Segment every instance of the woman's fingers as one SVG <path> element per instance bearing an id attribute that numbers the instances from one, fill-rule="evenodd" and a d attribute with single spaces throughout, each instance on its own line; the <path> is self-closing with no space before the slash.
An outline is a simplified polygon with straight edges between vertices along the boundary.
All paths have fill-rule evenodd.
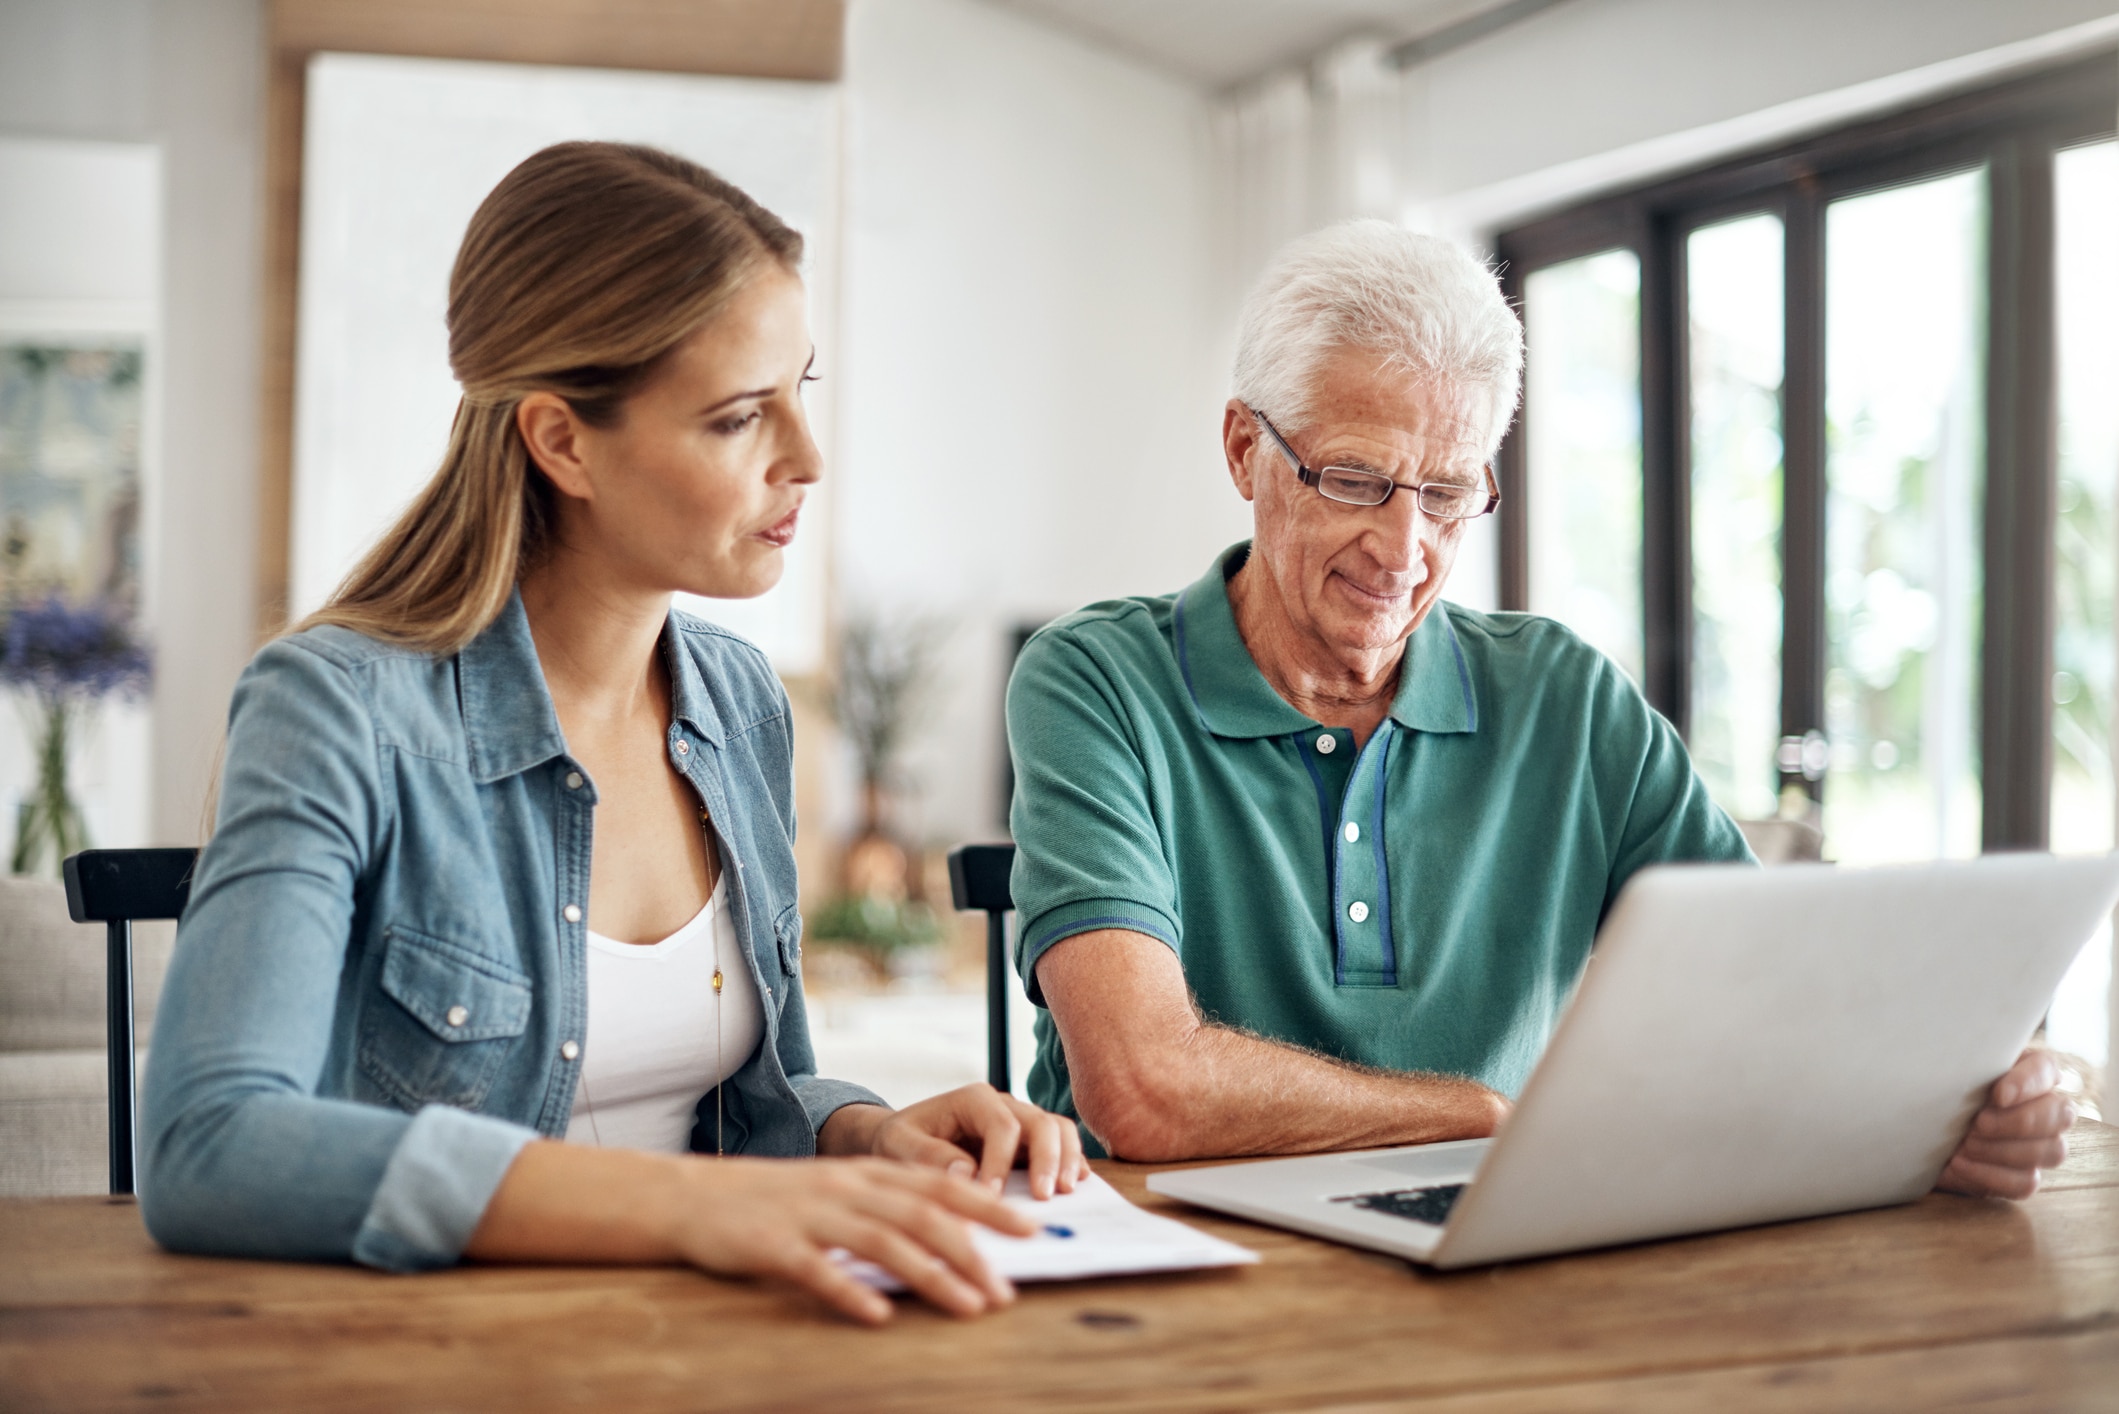
<path id="1" fill-rule="evenodd" d="M 1041 1200 L 1051 1198 L 1063 1180 L 1071 1187 L 1071 1171 L 1062 1172 L 1066 1154 L 1058 1117 L 1022 1104 L 1019 1121 L 1027 1157 L 1027 1181 L 1032 1197 Z"/>
<path id="2" fill-rule="evenodd" d="M 1060 1192 L 1072 1192 L 1078 1184 L 1090 1175 L 1089 1164 L 1083 1152 L 1078 1125 L 1063 1117 L 1054 1116 L 1059 1126 L 1063 1151 L 1059 1184 Z"/>
<path id="3" fill-rule="evenodd" d="M 886 1162 L 877 1166 L 877 1174 L 881 1180 L 909 1190 L 942 1206 L 960 1216 L 1009 1235 L 1026 1236 L 1036 1231 L 1036 1224 L 1029 1216 L 1010 1206 L 991 1189 L 962 1177 L 925 1168 Z"/>
<path id="4" fill-rule="evenodd" d="M 969 1152 L 948 1140 L 922 1131 L 908 1124 L 888 1125 L 878 1131 L 886 1157 L 946 1172 L 968 1180 L 977 1174 L 978 1160 Z"/>
<path id="5" fill-rule="evenodd" d="M 879 1185 L 861 1204 L 863 1213 L 901 1232 L 950 1265 L 962 1277 L 982 1289 L 993 1303 L 1004 1304 L 1014 1299 L 1014 1288 L 990 1267 L 972 1241 L 967 1224 L 942 1207 L 919 1194 Z"/>
<path id="6" fill-rule="evenodd" d="M 846 1315 L 865 1324 L 878 1325 L 888 1322 L 893 1312 L 892 1304 L 886 1296 L 855 1277 L 823 1250 L 808 1243 L 797 1240 L 791 1243 L 788 1253 L 769 1273 L 809 1290 Z"/>
<path id="7" fill-rule="evenodd" d="M 821 1239 L 880 1266 L 898 1278 L 909 1289 L 944 1310 L 962 1317 L 978 1315 L 989 1306 L 989 1298 L 978 1285 L 952 1269 L 946 1260 L 893 1225 L 858 1213 L 839 1211 L 818 1225 L 817 1234 Z"/>
<path id="8" fill-rule="evenodd" d="M 1011 1100 L 988 1087 L 969 1087 L 959 1093 L 965 1097 L 965 1118 L 978 1135 L 981 1147 L 978 1179 L 998 1191 L 1005 1185 L 1007 1175 L 1013 1167 L 1023 1139 L 1023 1125 L 1014 1112 Z"/>

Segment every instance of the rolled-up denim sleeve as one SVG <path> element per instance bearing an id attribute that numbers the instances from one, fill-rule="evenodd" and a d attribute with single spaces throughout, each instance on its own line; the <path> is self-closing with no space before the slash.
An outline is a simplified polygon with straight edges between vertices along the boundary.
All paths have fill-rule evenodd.
<path id="1" fill-rule="evenodd" d="M 318 1095 L 352 925 L 357 884 L 391 826 L 373 719 L 352 672 L 312 645 L 285 639 L 261 652 L 239 683 L 232 706 L 215 834 L 203 852 L 158 1011 L 142 1104 L 140 1197 L 143 1217 L 155 1240 L 176 1250 L 261 1257 L 354 1260 L 398 1271 L 446 1265 L 457 1259 L 514 1155 L 535 1132 L 503 1121 L 437 1107 L 414 1114 Z"/>

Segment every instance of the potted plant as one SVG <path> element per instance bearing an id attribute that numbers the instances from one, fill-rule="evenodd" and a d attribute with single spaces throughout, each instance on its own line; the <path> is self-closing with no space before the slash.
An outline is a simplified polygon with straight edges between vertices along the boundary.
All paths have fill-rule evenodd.
<path id="1" fill-rule="evenodd" d="M 828 711 L 855 751 L 861 782 L 861 823 L 844 857 L 840 892 L 812 922 L 814 935 L 859 946 L 886 968 L 903 967 L 905 952 L 938 944 L 943 936 L 940 920 L 921 894 L 921 885 L 907 849 L 893 832 L 892 802 L 907 784 L 901 760 L 913 722 L 929 697 L 946 630 L 939 622 L 926 619 L 886 620 L 871 615 L 850 619 L 841 632 L 834 679 L 826 700 Z"/>
<path id="2" fill-rule="evenodd" d="M 4 649 L 0 649 L 0 682 L 16 690 L 30 718 L 37 762 L 36 783 L 18 805 L 11 872 L 20 875 L 47 869 L 55 875 L 63 858 L 91 845 L 87 827 L 69 782 L 70 755 L 77 737 L 109 696 L 141 697 L 151 682 L 151 654 L 135 633 L 130 617 L 115 604 L 99 601 L 74 606 L 55 594 L 16 607 L 6 616 Z"/>

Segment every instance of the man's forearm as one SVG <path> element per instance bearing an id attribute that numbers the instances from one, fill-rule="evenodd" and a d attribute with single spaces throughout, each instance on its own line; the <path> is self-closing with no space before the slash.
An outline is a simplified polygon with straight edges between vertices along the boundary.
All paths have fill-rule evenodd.
<path id="1" fill-rule="evenodd" d="M 1483 1086 L 1461 1078 L 1373 1070 L 1206 1022 L 1194 1006 L 1175 957 L 1161 942 L 1123 930 L 1102 930 L 1062 941 L 1040 960 L 1037 971 L 1064 1046 L 1076 1111 L 1115 1157 L 1145 1161 L 1312 1152 L 1477 1137 L 1491 1133 L 1508 1111 L 1507 1100 Z"/>
<path id="2" fill-rule="evenodd" d="M 1168 1069 L 1153 1085 L 1123 1087 L 1132 1093 L 1114 1094 L 1096 1078 L 1074 1073 L 1075 1102 L 1086 1124 L 1118 1158 L 1146 1161 L 1304 1153 L 1480 1137 L 1492 1133 L 1507 1112 L 1507 1101 L 1486 1087 L 1458 1077 L 1380 1071 L 1353 1065 L 1220 1026 L 1201 1024 L 1163 1059 L 1148 1062 Z"/>

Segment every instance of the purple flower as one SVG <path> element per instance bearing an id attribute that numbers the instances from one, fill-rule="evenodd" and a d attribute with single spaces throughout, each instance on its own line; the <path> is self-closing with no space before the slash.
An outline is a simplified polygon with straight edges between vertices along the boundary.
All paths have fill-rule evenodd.
<path id="1" fill-rule="evenodd" d="M 96 602 L 75 608 L 56 594 L 42 600 L 15 608 L 6 621 L 4 651 L 0 651 L 0 682 L 33 692 L 44 701 L 91 701 L 115 694 L 136 699 L 145 693 L 153 675 L 150 650 L 135 635 L 129 616 L 108 603 Z"/>

